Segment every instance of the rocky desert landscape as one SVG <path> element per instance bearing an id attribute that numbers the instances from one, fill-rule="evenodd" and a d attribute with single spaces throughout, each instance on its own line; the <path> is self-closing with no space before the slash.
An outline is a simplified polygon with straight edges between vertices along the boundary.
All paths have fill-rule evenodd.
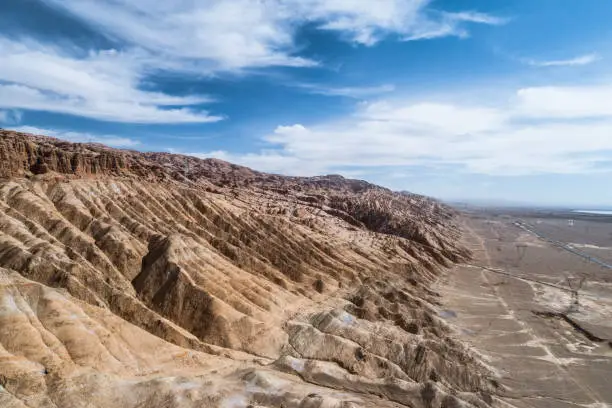
<path id="1" fill-rule="evenodd" d="M 95 144 L 75 144 L 42 136 L 0 130 L 0 407 L 285 407 L 315 408 L 384 407 L 547 407 L 562 406 L 605 407 L 611 397 L 606 385 L 612 370 L 609 340 L 588 338 L 551 310 L 572 300 L 556 298 L 554 275 L 549 286 L 526 283 L 513 268 L 529 273 L 542 273 L 541 265 L 524 264 L 542 249 L 578 263 L 570 254 L 553 249 L 503 218 L 460 214 L 435 200 L 333 175 L 304 178 L 266 174 L 214 159 L 203 160 L 179 155 L 118 150 Z M 605 292 L 607 274 L 598 274 L 599 290 Z M 594 324 L 605 327 L 606 314 L 599 308 L 601 316 Z M 521 258 L 516 242 L 530 249 Z"/>
<path id="2" fill-rule="evenodd" d="M 335 176 L 299 178 L 265 174 L 217 160 L 204 160 L 178 155 L 117 150 L 94 144 L 74 144 L 46 137 L 3 131 L 0 136 L 0 406 L 5 407 L 422 407 L 483 407 L 495 402 L 501 386 L 494 371 L 472 348 L 455 336 L 453 328 L 438 315 L 440 296 L 431 285 L 455 263 L 466 261 L 471 254 L 462 244 L 454 211 L 426 197 L 394 192 L 368 183 Z"/>

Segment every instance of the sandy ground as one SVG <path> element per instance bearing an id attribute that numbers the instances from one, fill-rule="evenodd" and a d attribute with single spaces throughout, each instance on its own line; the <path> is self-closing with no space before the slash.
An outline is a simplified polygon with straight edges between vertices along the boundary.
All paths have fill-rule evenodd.
<path id="1" fill-rule="evenodd" d="M 612 407 L 612 342 L 612 285 L 610 281 L 612 272 L 541 240 L 513 225 L 517 217 L 485 214 L 469 214 L 465 220 L 466 237 L 474 254 L 474 260 L 467 264 L 458 266 L 440 282 L 437 289 L 442 295 L 441 315 L 454 326 L 460 337 L 477 349 L 500 376 L 500 382 L 505 389 L 500 403 L 518 407 Z M 612 259 L 612 249 L 605 249 L 612 232 L 612 224 L 592 221 L 578 221 L 571 225 L 563 218 L 550 217 L 546 219 L 533 218 L 528 220 L 540 232 L 555 240 L 580 244 L 582 250 L 594 250 L 603 258 Z M 570 286 L 580 286 L 577 305 L 573 305 L 574 299 Z M 571 325 L 571 321 L 588 330 L 586 334 Z"/>

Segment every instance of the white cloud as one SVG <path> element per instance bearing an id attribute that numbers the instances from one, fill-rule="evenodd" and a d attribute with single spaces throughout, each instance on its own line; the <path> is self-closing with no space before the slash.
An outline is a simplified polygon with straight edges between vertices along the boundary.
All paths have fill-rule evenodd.
<path id="1" fill-rule="evenodd" d="M 587 55 L 578 56 L 574 58 L 562 60 L 552 60 L 546 61 L 530 60 L 526 60 L 526 63 L 533 66 L 543 67 L 566 66 L 579 66 L 588 65 L 600 60 L 600 56 L 597 54 L 585 54 Z"/>
<path id="2" fill-rule="evenodd" d="M 163 92 L 145 89 L 144 83 L 151 73 L 162 71 L 187 73 L 191 75 L 209 75 L 221 72 L 244 72 L 249 69 L 274 66 L 307 67 L 317 66 L 319 62 L 298 56 L 295 38 L 298 28 L 310 23 L 322 30 L 337 32 L 340 37 L 357 44 L 372 45 L 388 36 L 430 38 L 449 35 L 467 35 L 466 23 L 499 24 L 497 17 L 471 12 L 455 13 L 429 12 L 429 0 L 377 0 L 375 8 L 369 0 L 191 0 L 168 1 L 146 0 L 40 0 L 85 22 L 121 46 L 121 50 L 84 50 L 66 43 L 61 47 L 23 39 L 17 41 L 0 35 L 0 108 L 46 111 L 80 116 L 107 121 L 142 123 L 204 123 L 222 120 L 222 116 L 210 114 L 199 107 L 210 100 L 205 96 L 173 96 Z M 386 91 L 381 89 L 338 88 L 318 91 L 331 95 L 358 97 Z"/>
<path id="3" fill-rule="evenodd" d="M 98 135 L 87 133 L 69 131 L 54 129 L 48 129 L 29 126 L 11 127 L 10 129 L 19 132 L 48 136 L 77 143 L 101 143 L 108 146 L 124 148 L 136 147 L 141 144 L 138 140 L 111 135 Z"/>
<path id="4" fill-rule="evenodd" d="M 490 15 L 489 14 L 472 11 L 466 11 L 468 12 L 444 13 L 444 14 L 448 19 L 461 22 L 468 22 L 484 24 L 491 25 L 501 25 L 505 24 L 509 21 L 508 19 Z"/>
<path id="5" fill-rule="evenodd" d="M 401 169 L 411 166 L 424 166 L 429 168 L 490 175 L 569 174 L 612 171 L 612 111 L 609 107 L 607 93 L 597 94 L 599 87 L 585 88 L 558 88 L 532 88 L 517 91 L 518 97 L 509 94 L 507 102 L 493 107 L 489 106 L 395 100 L 374 102 L 363 105 L 352 115 L 339 120 L 307 127 L 302 125 L 280 126 L 263 140 L 269 144 L 263 153 L 245 155 L 216 152 L 218 157 L 263 170 L 298 175 L 384 168 L 391 174 L 394 168 Z M 556 101 L 557 93 L 548 94 L 552 89 L 565 95 L 561 102 Z"/>
<path id="6" fill-rule="evenodd" d="M 334 0 L 312 0 L 302 1 L 296 0 L 292 2 L 297 4 L 302 14 L 308 19 L 320 22 L 320 28 L 327 30 L 337 31 L 353 42 L 366 45 L 373 45 L 389 34 L 405 34 L 415 29 L 420 19 L 426 20 L 424 13 L 429 1 L 425 0 L 382 0 L 377 2 L 375 7 L 368 1 Z"/>
<path id="7" fill-rule="evenodd" d="M 371 2 L 366 0 L 293 0 L 293 2 L 302 5 L 304 14 L 311 19 L 322 21 L 321 29 L 338 31 L 345 34 L 351 41 L 366 45 L 372 45 L 389 35 L 397 35 L 401 38 L 414 40 L 419 39 L 428 39 L 447 36 L 457 36 L 462 37 L 467 35 L 467 30 L 462 23 L 471 23 L 491 25 L 498 25 L 506 23 L 504 19 L 486 14 L 470 11 L 454 13 L 436 12 L 429 9 L 430 0 L 378 0 L 374 7 Z"/>
<path id="8" fill-rule="evenodd" d="M 403 41 L 408 41 L 427 40 L 451 36 L 462 38 L 467 38 L 469 35 L 466 30 L 449 23 L 445 23 L 443 24 L 439 24 L 425 25 L 421 26 L 419 30 L 403 37 Z"/>
<path id="9" fill-rule="evenodd" d="M 560 118 L 587 118 L 608 117 L 612 116 L 612 86 L 606 85 L 599 86 L 565 87 L 550 86 L 546 87 L 536 87 L 520 89 L 517 93 L 517 108 L 521 115 L 529 117 Z"/>
<path id="10" fill-rule="evenodd" d="M 468 30 L 464 27 L 464 23 L 472 23 L 490 25 L 501 25 L 506 24 L 509 20 L 504 18 L 493 16 L 488 14 L 471 11 L 463 12 L 449 13 L 445 12 L 439 13 L 440 17 L 436 19 L 426 18 L 421 17 L 410 31 L 402 33 L 404 41 L 426 40 L 450 36 L 465 38 L 469 36 Z"/>
<path id="11" fill-rule="evenodd" d="M 154 52 L 181 58 L 205 60 L 214 68 L 226 69 L 275 65 L 296 66 L 312 66 L 315 62 L 295 56 L 294 35 L 296 28 L 307 23 L 312 23 L 322 30 L 335 31 L 348 40 L 359 44 L 372 45 L 388 35 L 411 37 L 423 31 L 422 26 L 428 26 L 427 31 L 437 30 L 441 35 L 457 35 L 461 23 L 500 24 L 502 20 L 486 14 L 473 12 L 451 13 L 428 13 L 429 0 L 377 0 L 375 6 L 368 0 L 200 0 L 165 2 L 154 0 L 103 0 L 99 1 L 69 0 L 44 0 L 47 4 L 64 9 L 97 27 L 109 34 Z M 441 30 L 437 27 L 451 25 L 452 29 Z"/>
<path id="12" fill-rule="evenodd" d="M 3 57 L 0 66 L 0 108 L 12 108 L 38 110 L 70 114 L 108 121 L 144 123 L 171 123 L 210 122 L 220 120 L 219 116 L 211 116 L 204 112 L 176 106 L 188 106 L 207 102 L 209 98 L 198 96 L 177 97 L 158 92 L 140 90 L 139 86 L 144 74 L 143 63 L 133 56 L 113 51 L 92 52 L 85 57 L 79 58 L 68 54 L 54 47 L 30 41 L 20 43 L 0 37 L 0 53 Z"/>
<path id="13" fill-rule="evenodd" d="M 141 47 L 157 55 L 189 60 L 193 63 L 199 62 L 195 68 L 205 72 L 263 66 L 313 66 L 315 62 L 288 55 L 292 52 L 294 23 L 290 10 L 279 1 L 223 0 L 205 0 L 162 2 L 155 0 L 109 0 L 93 1 L 71 0 L 44 0 L 50 5 L 64 9 L 90 23 L 111 37 L 118 37 L 134 46 Z"/>
<path id="14" fill-rule="evenodd" d="M 364 120 L 376 124 L 384 121 L 386 126 L 415 131 L 431 129 L 435 129 L 448 134 L 463 134 L 496 129 L 502 126 L 506 118 L 504 114 L 495 109 L 483 107 L 474 107 L 425 102 L 408 104 L 381 101 L 368 104 L 359 113 Z"/>
<path id="15" fill-rule="evenodd" d="M 359 99 L 391 92 L 395 91 L 395 86 L 391 85 L 387 85 L 359 87 L 336 87 L 305 83 L 295 85 L 299 88 L 305 89 L 309 93 L 328 96 L 335 96 Z"/>
<path id="16" fill-rule="evenodd" d="M 22 117 L 22 113 L 21 111 L 13 110 L 0 110 L 0 123 L 11 124 L 16 124 L 21 122 Z"/>

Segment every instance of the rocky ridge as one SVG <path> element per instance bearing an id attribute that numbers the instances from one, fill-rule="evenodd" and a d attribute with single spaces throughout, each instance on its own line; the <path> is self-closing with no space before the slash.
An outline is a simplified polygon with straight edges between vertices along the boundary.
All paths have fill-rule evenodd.
<path id="1" fill-rule="evenodd" d="M 494 374 L 470 348 L 455 339 L 452 329 L 436 316 L 437 294 L 429 288 L 446 267 L 468 257 L 450 209 L 426 197 L 398 193 L 361 181 L 332 176 L 302 178 L 267 174 L 214 159 L 202 160 L 186 156 L 118 150 L 95 144 L 75 144 L 50 138 L 0 130 L 0 406 L 23 407 L 70 406 L 129 407 L 250 406 L 287 407 L 411 406 L 418 407 L 486 406 L 494 401 L 497 384 Z"/>

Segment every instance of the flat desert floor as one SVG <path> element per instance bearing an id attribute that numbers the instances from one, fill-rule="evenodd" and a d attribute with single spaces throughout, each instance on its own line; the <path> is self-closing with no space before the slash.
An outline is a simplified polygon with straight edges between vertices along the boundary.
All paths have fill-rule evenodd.
<path id="1" fill-rule="evenodd" d="M 458 266 L 439 282 L 437 289 L 442 296 L 440 315 L 455 327 L 460 337 L 475 347 L 499 375 L 503 398 L 500 403 L 518 407 L 586 407 L 597 408 L 612 407 L 612 270 L 587 258 L 592 256 L 605 263 L 612 261 L 612 218 L 568 215 L 564 213 L 481 212 L 465 213 L 464 225 L 469 246 L 474 253 L 474 261 Z"/>

